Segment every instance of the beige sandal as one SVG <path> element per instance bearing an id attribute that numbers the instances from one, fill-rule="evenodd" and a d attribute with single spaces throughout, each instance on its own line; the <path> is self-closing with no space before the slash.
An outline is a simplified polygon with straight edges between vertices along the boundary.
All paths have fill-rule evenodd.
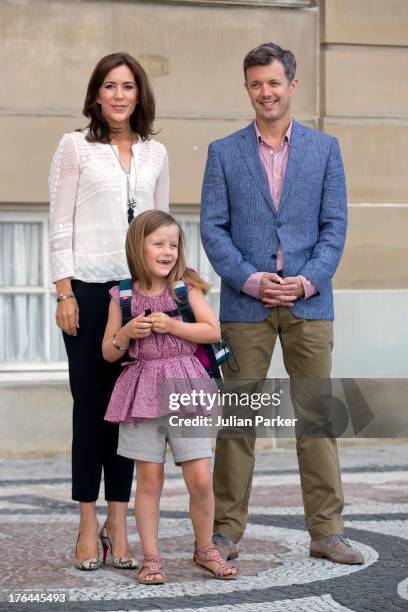
<path id="1" fill-rule="evenodd" d="M 207 546 L 202 548 L 195 547 L 193 562 L 198 566 L 213 574 L 216 579 L 225 580 L 229 580 L 236 579 L 239 574 L 239 570 L 234 566 L 223 560 L 220 554 L 213 544 Z M 216 562 L 219 567 L 215 570 L 203 564 L 209 562 Z M 226 573 L 230 570 L 235 570 L 234 573 Z"/>
<path id="2" fill-rule="evenodd" d="M 137 576 L 137 580 L 139 584 L 149 585 L 156 584 L 163 584 L 167 582 L 167 578 L 163 570 L 161 563 L 160 555 L 145 555 L 141 563 L 141 566 L 138 572 Z M 153 575 L 160 575 L 162 579 L 149 580 L 145 579 Z M 142 577 L 141 575 L 144 569 L 148 570 Z"/>

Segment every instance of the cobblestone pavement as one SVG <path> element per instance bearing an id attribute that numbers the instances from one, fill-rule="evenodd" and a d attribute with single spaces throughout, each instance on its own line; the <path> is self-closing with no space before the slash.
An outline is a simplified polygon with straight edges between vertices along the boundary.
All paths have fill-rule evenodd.
<path id="1" fill-rule="evenodd" d="M 167 476 L 162 501 L 160 540 L 169 583 L 161 586 L 145 587 L 136 583 L 134 572 L 115 570 L 109 563 L 97 572 L 79 572 L 72 567 L 77 526 L 77 508 L 70 498 L 70 475 L 68 459 L 6 461 L 0 462 L 0 609 L 11 611 L 40 610 L 135 611 L 276 612 L 355 612 L 408 610 L 408 445 L 396 444 L 361 447 L 347 446 L 340 449 L 346 503 L 344 515 L 347 536 L 366 556 L 365 566 L 342 566 L 308 556 L 308 536 L 305 532 L 295 451 L 288 449 L 258 451 L 248 527 L 240 548 L 239 565 L 241 576 L 237 581 L 216 581 L 191 563 L 192 533 L 187 511 L 188 500 L 180 472 L 169 457 L 166 467 Z M 130 542 L 135 553 L 140 556 L 139 540 L 129 511 Z M 100 521 L 105 517 L 105 507 L 102 501 L 98 506 Z M 43 593 L 50 599 L 43 604 L 36 601 Z M 67 601 L 48 601 L 62 593 Z M 11 602 L 23 593 L 28 601 Z"/>

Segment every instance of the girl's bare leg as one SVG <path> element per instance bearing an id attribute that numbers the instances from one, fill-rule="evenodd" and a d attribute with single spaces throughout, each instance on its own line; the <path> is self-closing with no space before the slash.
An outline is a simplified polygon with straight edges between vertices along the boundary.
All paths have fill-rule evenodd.
<path id="1" fill-rule="evenodd" d="M 194 531 L 196 544 L 199 548 L 207 546 L 212 543 L 212 537 L 214 514 L 214 496 L 213 491 L 212 476 L 208 459 L 198 459 L 187 461 L 182 463 L 183 474 L 186 485 L 190 495 L 190 513 Z"/>
<path id="2" fill-rule="evenodd" d="M 159 517 L 160 513 L 160 499 L 163 486 L 164 474 L 163 464 L 141 461 L 136 461 L 137 485 L 135 500 L 135 517 L 144 556 L 155 555 L 159 555 L 158 542 Z M 148 580 L 154 580 L 162 578 L 160 574 L 150 575 Z M 143 570 L 140 571 L 140 577 L 144 577 Z"/>
<path id="3" fill-rule="evenodd" d="M 183 474 L 190 496 L 190 513 L 192 521 L 196 544 L 196 548 L 205 548 L 212 544 L 212 538 L 214 515 L 214 499 L 212 477 L 209 460 L 207 459 L 198 459 L 187 461 L 182 463 Z M 209 560 L 201 563 L 215 572 L 219 571 L 220 567 L 219 562 Z M 237 569 L 232 566 L 224 568 L 224 575 L 231 574 L 237 574 Z"/>

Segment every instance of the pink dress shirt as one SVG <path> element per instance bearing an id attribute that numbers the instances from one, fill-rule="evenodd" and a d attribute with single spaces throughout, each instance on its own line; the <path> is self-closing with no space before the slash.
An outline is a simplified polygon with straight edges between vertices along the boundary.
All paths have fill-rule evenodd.
<path id="1" fill-rule="evenodd" d="M 259 149 L 259 154 L 267 176 L 270 191 L 275 208 L 278 209 L 282 192 L 287 167 L 291 134 L 292 126 L 292 119 L 279 147 L 275 149 L 263 140 L 256 123 L 254 119 L 254 123 Z M 241 290 L 254 298 L 258 298 L 261 279 L 265 272 L 257 272 L 250 275 L 243 285 Z M 305 295 L 303 299 L 307 299 L 316 293 L 316 289 L 309 279 L 301 275 L 299 275 L 303 285 Z M 283 270 L 283 256 L 281 243 L 279 243 L 277 257 L 277 271 Z"/>

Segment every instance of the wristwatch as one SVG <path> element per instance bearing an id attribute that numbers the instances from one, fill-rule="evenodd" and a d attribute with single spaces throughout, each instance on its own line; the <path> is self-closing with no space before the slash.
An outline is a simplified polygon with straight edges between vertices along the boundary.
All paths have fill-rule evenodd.
<path id="1" fill-rule="evenodd" d="M 56 297 L 56 301 L 59 302 L 66 300 L 66 299 L 75 298 L 75 294 L 72 292 L 65 294 L 64 293 L 60 294 Z"/>

